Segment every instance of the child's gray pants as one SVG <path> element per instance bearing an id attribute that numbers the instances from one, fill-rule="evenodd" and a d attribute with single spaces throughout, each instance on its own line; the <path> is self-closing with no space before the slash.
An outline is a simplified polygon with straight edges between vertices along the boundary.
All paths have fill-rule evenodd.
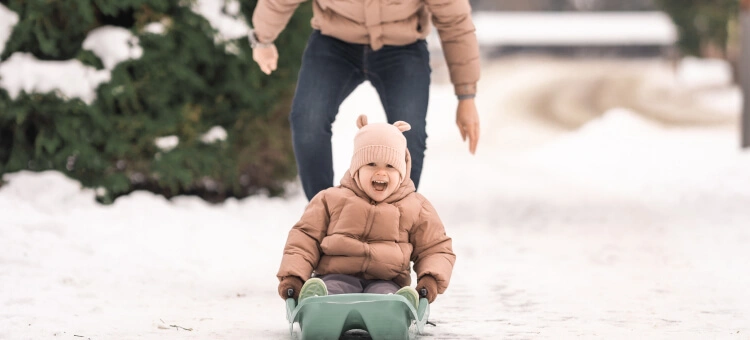
<path id="1" fill-rule="evenodd" d="M 371 293 L 382 294 L 395 293 L 400 287 L 392 281 L 388 280 L 366 280 L 355 276 L 343 274 L 329 274 L 320 277 L 326 284 L 329 295 L 352 293 Z"/>

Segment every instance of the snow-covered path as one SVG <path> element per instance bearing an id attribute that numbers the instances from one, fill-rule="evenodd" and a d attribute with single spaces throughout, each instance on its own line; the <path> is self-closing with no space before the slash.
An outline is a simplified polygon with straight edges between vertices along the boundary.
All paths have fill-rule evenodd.
<path id="1" fill-rule="evenodd" d="M 512 97 L 521 79 L 540 81 L 539 66 L 532 63 L 485 76 L 480 111 L 484 122 L 478 155 L 470 157 L 453 124 L 454 100 L 449 86 L 435 85 L 429 115 L 430 146 L 420 191 L 434 203 L 451 235 L 458 258 L 451 287 L 431 308 L 432 325 L 421 339 L 560 339 L 564 338 L 743 339 L 750 337 L 750 174 L 750 154 L 737 151 L 737 132 L 733 124 L 710 127 L 674 127 L 659 125 L 625 109 L 612 109 L 572 133 L 540 125 L 537 118 L 526 117 Z M 185 196 L 171 201 L 140 191 L 107 206 L 93 204 L 93 193 L 56 173 L 6 175 L 7 184 L 0 189 L 0 339 L 289 339 L 282 300 L 276 295 L 276 271 L 286 234 L 307 203 L 298 192 L 287 199 L 251 198 L 213 206 Z M 366 113 L 374 120 L 384 120 L 374 90 L 364 85 L 346 101 L 334 129 L 337 174 L 347 166 L 356 115 Z M 571 71 L 562 66 L 557 75 Z"/>

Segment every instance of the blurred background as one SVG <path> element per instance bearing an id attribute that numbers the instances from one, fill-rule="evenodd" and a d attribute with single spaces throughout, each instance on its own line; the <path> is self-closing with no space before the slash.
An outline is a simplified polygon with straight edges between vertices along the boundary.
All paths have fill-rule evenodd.
<path id="1" fill-rule="evenodd" d="M 676 1 L 644 0 L 623 2 L 602 0 L 496 1 L 477 0 L 473 3 L 478 37 L 485 61 L 483 71 L 485 78 L 497 79 L 516 77 L 521 80 L 506 92 L 508 99 L 499 101 L 506 119 L 538 117 L 536 124 L 555 129 L 576 129 L 614 107 L 627 108 L 656 122 L 673 125 L 737 125 L 740 116 L 741 102 L 739 87 L 740 30 L 738 1 Z M 487 81 L 485 86 L 493 86 L 497 81 Z"/>
<path id="2" fill-rule="evenodd" d="M 56 170 L 96 190 L 99 202 L 110 203 L 117 197 L 142 188 L 169 197 L 182 194 L 197 195 L 212 202 L 258 194 L 282 195 L 296 174 L 289 138 L 287 116 L 301 53 L 309 33 L 310 4 L 302 5 L 277 43 L 283 50 L 279 70 L 273 77 L 264 77 L 252 60 L 245 32 L 256 1 L 217 0 L 187 1 L 83 1 L 1 0 L 0 11 L 0 175 L 25 170 Z M 611 0 L 549 0 L 515 1 L 471 0 L 483 59 L 481 96 L 494 99 L 486 109 L 502 113 L 488 117 L 485 136 L 497 128 L 506 143 L 542 142 L 551 132 L 574 130 L 614 107 L 628 108 L 663 124 L 727 126 L 740 130 L 740 0 L 641 0 L 624 2 Z M 448 76 L 435 30 L 430 37 L 435 84 L 445 84 Z M 540 130 L 536 138 L 527 131 Z M 515 126 L 528 123 L 529 130 Z"/>

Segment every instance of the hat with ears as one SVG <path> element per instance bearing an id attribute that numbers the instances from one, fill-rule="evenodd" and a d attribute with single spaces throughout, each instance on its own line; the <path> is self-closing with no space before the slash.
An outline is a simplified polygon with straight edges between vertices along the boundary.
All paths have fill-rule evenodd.
<path id="1" fill-rule="evenodd" d="M 391 165 L 400 172 L 402 182 L 406 177 L 406 157 L 407 150 L 406 139 L 402 133 L 411 129 L 410 125 L 403 121 L 398 121 L 392 124 L 382 123 L 376 123 L 368 124 L 366 115 L 360 115 L 357 120 L 357 125 L 359 129 L 354 139 L 354 151 L 349 171 L 350 175 L 354 177 L 359 169 L 364 165 L 375 162 L 383 162 Z"/>

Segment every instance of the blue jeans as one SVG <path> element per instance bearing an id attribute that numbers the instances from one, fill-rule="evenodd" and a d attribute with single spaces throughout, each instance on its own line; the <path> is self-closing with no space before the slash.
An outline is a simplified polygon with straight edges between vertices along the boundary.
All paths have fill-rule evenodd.
<path id="1" fill-rule="evenodd" d="M 374 52 L 369 45 L 353 44 L 323 35 L 315 29 L 309 38 L 303 57 L 290 117 L 294 150 L 298 169 L 304 191 L 309 201 L 319 192 L 334 185 L 331 137 L 331 129 L 342 102 L 365 80 L 370 81 L 378 93 L 389 123 L 401 120 L 411 124 L 411 130 L 404 133 L 412 160 L 411 178 L 417 187 L 421 174 L 427 135 L 425 130 L 430 80 L 429 54 L 425 40 L 420 40 L 407 46 L 386 46 Z"/>

